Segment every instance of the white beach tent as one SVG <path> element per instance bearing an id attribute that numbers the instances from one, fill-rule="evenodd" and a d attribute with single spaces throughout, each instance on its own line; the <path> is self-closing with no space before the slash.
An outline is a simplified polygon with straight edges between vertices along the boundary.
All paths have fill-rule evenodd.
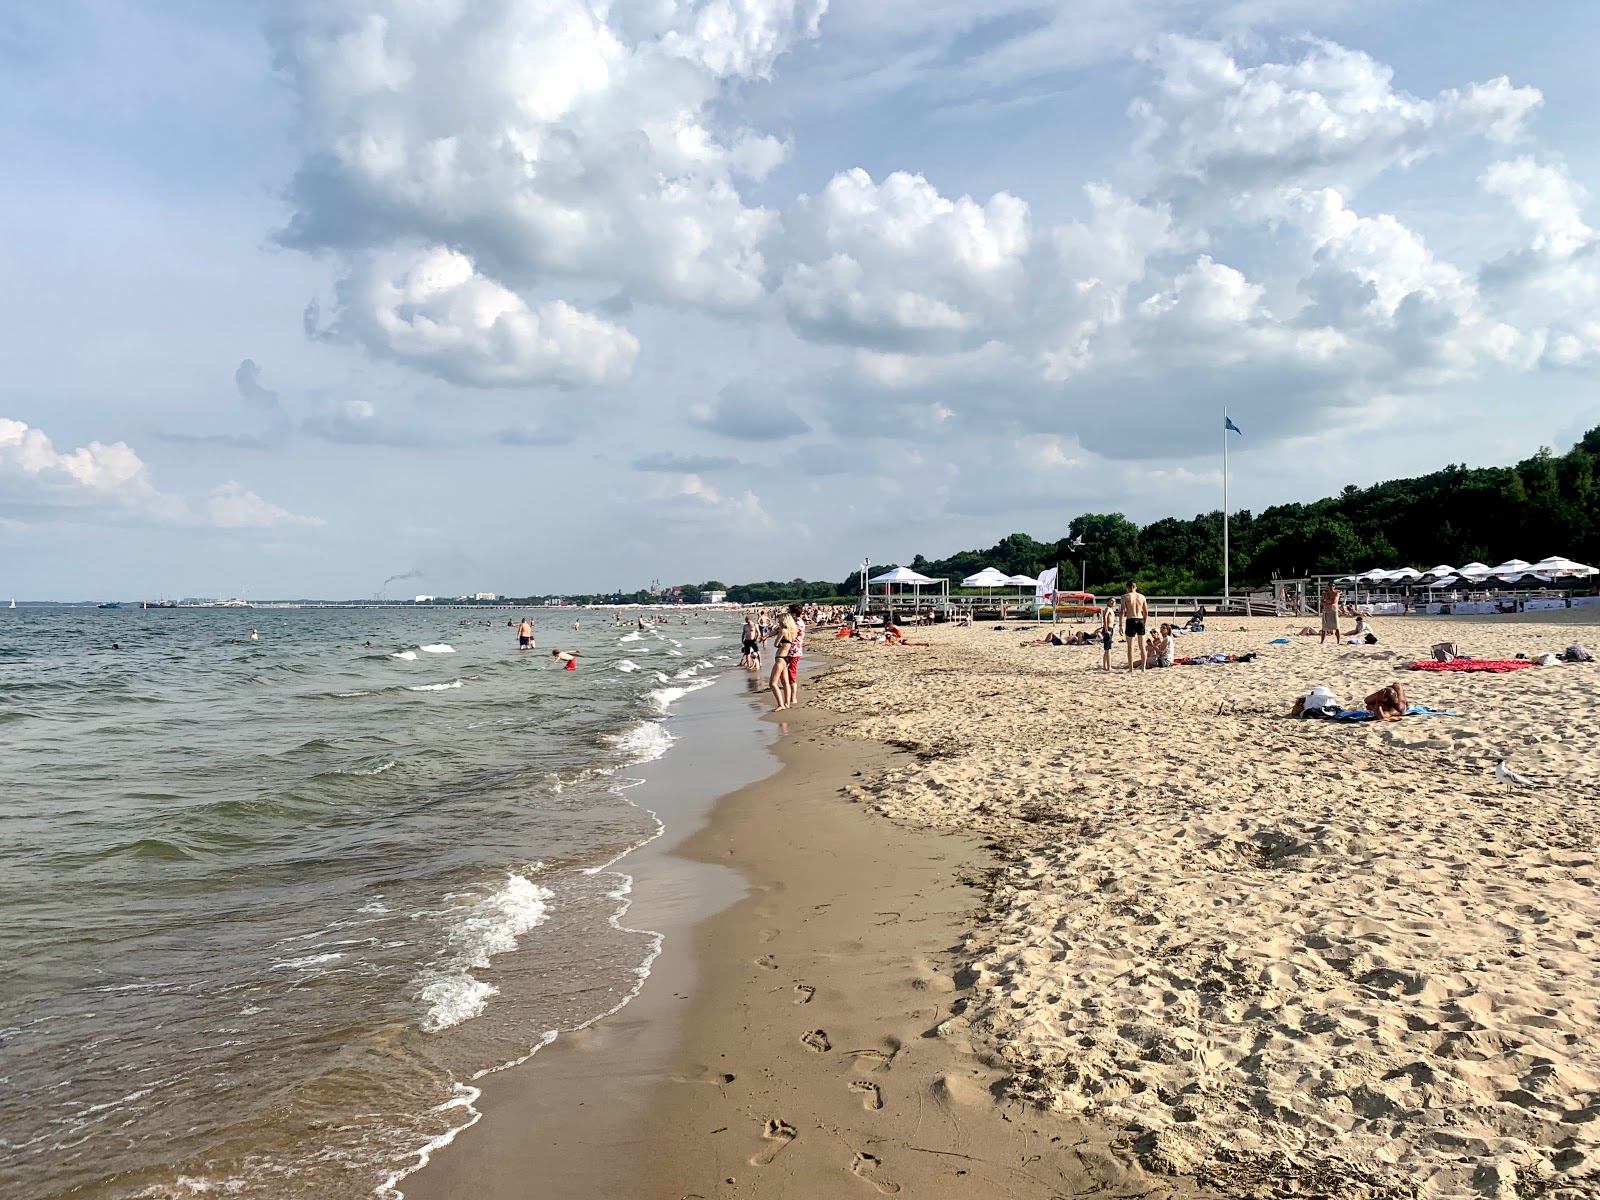
<path id="1" fill-rule="evenodd" d="M 892 587 L 897 584 L 912 586 L 915 590 L 917 610 L 921 609 L 920 592 L 921 587 L 929 585 L 938 585 L 944 581 L 932 578 L 905 567 L 898 567 L 870 579 L 869 583 L 885 585 L 885 598 L 892 596 Z M 887 606 L 892 610 L 892 604 Z"/>
<path id="2" fill-rule="evenodd" d="M 962 580 L 961 586 L 971 588 L 993 588 L 1007 585 L 1010 581 L 1009 577 L 994 567 L 986 567 L 978 572 Z"/>

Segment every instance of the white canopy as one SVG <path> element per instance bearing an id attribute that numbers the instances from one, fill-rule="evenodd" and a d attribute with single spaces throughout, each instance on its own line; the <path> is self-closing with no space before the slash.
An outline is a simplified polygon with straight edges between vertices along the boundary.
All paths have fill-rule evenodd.
<path id="1" fill-rule="evenodd" d="M 1004 582 L 1009 585 L 1013 585 L 1021 587 L 1036 587 L 1039 581 L 1035 578 L 1023 574 L 1019 574 L 1008 577 Z"/>
<path id="2" fill-rule="evenodd" d="M 939 581 L 904 567 L 897 567 L 870 580 L 871 583 L 893 584 L 933 584 Z"/>
<path id="3" fill-rule="evenodd" d="M 1442 578 L 1456 574 L 1456 568 L 1446 564 L 1441 564 L 1423 573 L 1424 577 L 1433 577 Z"/>
<path id="4" fill-rule="evenodd" d="M 1010 578 L 996 568 L 987 567 L 961 581 L 961 586 L 972 588 L 988 588 L 1004 586 L 1010 583 Z"/>
<path id="5" fill-rule="evenodd" d="M 1513 576 L 1518 575 L 1529 570 L 1534 565 L 1522 559 L 1510 559 L 1490 569 L 1489 573 L 1500 576 Z"/>
<path id="6" fill-rule="evenodd" d="M 1406 567 L 1387 572 L 1385 577 L 1388 581 L 1397 582 L 1420 580 L 1424 575 L 1412 568 Z"/>
<path id="7" fill-rule="evenodd" d="M 1547 573 L 1554 576 L 1566 576 L 1589 577 L 1600 573 L 1596 568 L 1559 556 L 1550 556 L 1533 565 L 1535 571 Z"/>
<path id="8" fill-rule="evenodd" d="M 1378 568 L 1374 568 L 1354 577 L 1358 580 L 1362 580 L 1375 582 L 1388 578 L 1389 572 L 1383 569 Z"/>
<path id="9" fill-rule="evenodd" d="M 1463 565 L 1457 569 L 1457 573 L 1464 575 L 1471 573 L 1489 573 L 1490 569 L 1487 565 L 1477 561 L 1474 561 Z"/>
<path id="10" fill-rule="evenodd" d="M 1447 576 L 1427 585 L 1431 589 L 1437 589 L 1453 587 L 1459 584 L 1462 581 L 1453 576 Z"/>

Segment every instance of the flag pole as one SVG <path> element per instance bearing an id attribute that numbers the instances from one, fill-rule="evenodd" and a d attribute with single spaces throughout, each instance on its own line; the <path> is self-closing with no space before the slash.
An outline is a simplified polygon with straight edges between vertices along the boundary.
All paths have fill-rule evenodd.
<path id="1" fill-rule="evenodd" d="M 1230 550 L 1229 537 L 1228 486 L 1228 429 L 1229 417 L 1225 407 L 1225 420 L 1222 434 L 1223 442 L 1223 528 L 1224 572 L 1224 610 L 1231 608 Z"/>

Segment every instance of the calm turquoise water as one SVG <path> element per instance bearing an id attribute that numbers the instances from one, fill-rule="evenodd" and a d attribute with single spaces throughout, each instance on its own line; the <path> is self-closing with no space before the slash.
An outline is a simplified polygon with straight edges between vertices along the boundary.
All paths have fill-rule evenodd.
<path id="1" fill-rule="evenodd" d="M 505 613 L 410 610 L 142 610 L 0 609 L 0 1190 L 6 1198 L 228 1195 L 277 1198 L 367 1196 L 472 1117 L 473 1075 L 527 1055 L 552 1031 L 570 1029 L 619 1005 L 636 989 L 657 947 L 654 935 L 628 929 L 625 854 L 659 827 L 626 793 L 671 742 L 671 705 L 737 658 L 736 623 L 724 616 L 648 627 L 612 626 L 609 612 L 540 614 L 539 650 L 519 653 Z M 577 671 L 546 667 L 554 645 L 582 651 Z"/>

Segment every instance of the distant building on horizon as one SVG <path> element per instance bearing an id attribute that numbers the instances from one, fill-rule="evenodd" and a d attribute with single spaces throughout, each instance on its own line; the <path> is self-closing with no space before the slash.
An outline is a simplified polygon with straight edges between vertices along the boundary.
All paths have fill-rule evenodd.
<path id="1" fill-rule="evenodd" d="M 493 592 L 487 592 L 481 591 L 473 594 L 472 599 L 476 601 L 494 601 L 498 599 L 497 594 Z"/>
<path id="2" fill-rule="evenodd" d="M 434 597 L 430 595 L 422 595 L 420 594 L 415 596 L 414 603 L 428 603 L 433 601 Z"/>
<path id="3" fill-rule="evenodd" d="M 721 604 L 725 602 L 727 597 L 727 591 L 712 591 L 702 592 L 701 597 L 701 602 L 707 604 Z"/>

